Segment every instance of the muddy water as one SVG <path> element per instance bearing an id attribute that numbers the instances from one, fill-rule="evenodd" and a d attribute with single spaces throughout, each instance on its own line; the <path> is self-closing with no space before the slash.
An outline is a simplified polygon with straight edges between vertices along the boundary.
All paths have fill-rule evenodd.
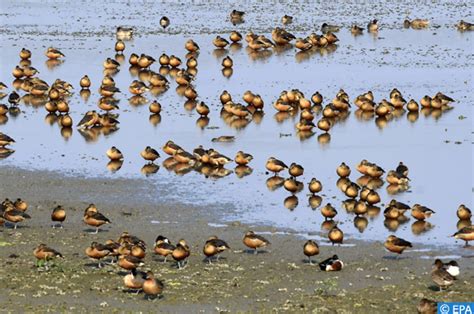
<path id="1" fill-rule="evenodd" d="M 471 139 L 472 117 L 472 34 L 458 32 L 451 26 L 462 17 L 463 4 L 432 3 L 414 11 L 409 4 L 384 6 L 382 29 L 376 37 L 368 34 L 352 38 L 347 28 L 353 20 L 364 26 L 369 18 L 359 13 L 348 22 L 350 12 L 378 12 L 369 4 L 337 7 L 331 22 L 348 21 L 338 34 L 340 42 L 336 50 L 296 53 L 294 48 L 256 55 L 236 46 L 223 51 L 215 50 L 211 43 L 216 34 L 227 35 L 233 27 L 226 19 L 232 6 L 224 3 L 219 14 L 210 16 L 210 4 L 193 3 L 190 11 L 174 4 L 145 4 L 139 8 L 131 2 L 120 2 L 103 9 L 96 4 L 72 4 L 73 8 L 35 2 L 28 8 L 4 1 L 1 5 L 4 16 L 1 21 L 1 80 L 11 87 L 11 70 L 18 61 L 18 51 L 24 46 L 33 51 L 32 65 L 40 71 L 39 77 L 51 83 L 57 78 L 73 83 L 76 89 L 70 101 L 72 119 L 77 123 L 85 112 L 97 108 L 98 88 L 103 74 L 102 61 L 108 57 L 114 57 L 114 27 L 121 24 L 135 25 L 138 30 L 134 40 L 128 42 L 120 72 L 114 77 L 120 90 L 120 129 L 112 133 L 93 132 L 82 134 L 75 129 L 70 133 L 61 130 L 44 108 L 22 103 L 19 116 L 9 116 L 0 129 L 16 139 L 15 153 L 0 163 L 27 168 L 53 170 L 72 175 L 119 177 L 141 177 L 144 163 L 139 153 L 147 144 L 159 149 L 169 138 L 190 151 L 199 145 L 214 148 L 232 158 L 239 149 L 254 155 L 253 173 L 240 179 L 233 173 L 221 179 L 209 178 L 193 171 L 181 176 L 160 165 L 167 156 L 162 152 L 159 170 L 145 179 L 157 186 L 155 199 L 217 205 L 221 217 L 290 228 L 302 232 L 319 232 L 323 221 L 318 209 L 309 208 L 306 183 L 314 176 L 323 182 L 322 204 L 329 202 L 336 206 L 341 229 L 352 236 L 367 239 L 381 239 L 391 233 L 384 224 L 383 213 L 354 224 L 354 216 L 346 213 L 341 204 L 345 197 L 336 186 L 335 168 L 343 161 L 353 168 L 352 180 L 359 178 L 354 166 L 363 158 L 377 163 L 387 170 L 395 168 L 400 160 L 410 167 L 411 188 L 394 196 L 387 194 L 386 184 L 378 190 L 385 204 L 392 198 L 410 204 L 420 203 L 434 209 L 436 213 L 424 228 L 412 220 L 397 227 L 397 235 L 416 242 L 445 245 L 456 244 L 449 235 L 456 231 L 456 208 L 461 203 L 472 205 L 472 152 Z M 271 105 L 283 89 L 298 88 L 308 97 L 318 90 L 328 102 L 343 87 L 353 100 L 359 94 L 372 89 L 377 101 L 387 97 L 392 87 L 397 87 L 406 99 L 417 99 L 442 91 L 457 100 L 451 111 L 421 113 L 409 120 L 406 112 L 388 121 L 358 118 L 353 107 L 350 116 L 331 130 L 329 139 L 318 130 L 314 136 L 302 140 L 295 131 L 296 116 L 281 120 Z M 174 54 L 185 60 L 184 42 L 192 37 L 201 47 L 197 77 L 194 84 L 200 96 L 212 109 L 207 126 L 198 125 L 198 114 L 185 105 L 186 99 L 176 93 L 176 84 L 173 80 L 169 89 L 160 95 L 144 94 L 148 102 L 156 99 L 164 106 L 160 117 L 150 117 L 147 104 L 137 106 L 129 102 L 128 86 L 135 76 L 129 72 L 128 57 L 132 52 L 149 54 L 157 58 L 161 53 Z M 243 33 L 251 30 L 269 35 L 270 25 L 277 25 L 280 16 L 285 13 L 297 15 L 295 25 L 287 27 L 298 36 L 306 36 L 326 19 L 317 14 L 315 7 L 278 5 L 242 3 L 249 12 L 246 22 L 235 27 Z M 288 163 L 297 162 L 305 167 L 305 190 L 297 195 L 298 205 L 290 211 L 287 207 L 290 194 L 282 188 L 271 192 L 266 186 L 265 161 L 271 155 Z M 221 119 L 219 94 L 227 89 L 237 101 L 247 89 L 260 94 L 265 102 L 265 114 L 244 125 Z M 431 17 L 433 28 L 419 31 L 402 29 L 401 22 L 408 10 L 412 17 Z M 114 144 L 125 154 L 125 162 L 117 172 L 111 172 L 107 167 L 106 150 Z M 65 62 L 54 67 L 45 62 L 44 49 L 50 45 L 60 48 L 66 56 Z M 87 102 L 80 98 L 78 80 L 87 73 L 93 82 L 92 93 Z M 231 78 L 224 77 L 220 63 L 226 54 L 235 61 Z M 173 22 L 168 32 L 158 30 L 158 18 L 167 13 Z M 236 135 L 235 143 L 212 143 L 211 139 L 221 135 Z M 177 191 L 171 195 L 160 193 L 165 185 Z M 79 13 L 74 19 L 66 17 L 73 11 Z M 152 69 L 158 71 L 159 66 L 153 64 Z"/>

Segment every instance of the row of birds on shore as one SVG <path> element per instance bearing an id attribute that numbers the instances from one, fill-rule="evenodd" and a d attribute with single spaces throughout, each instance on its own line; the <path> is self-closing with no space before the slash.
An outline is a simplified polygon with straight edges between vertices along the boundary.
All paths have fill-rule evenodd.
<path id="1" fill-rule="evenodd" d="M 117 264 L 120 268 L 130 272 L 123 277 L 124 286 L 131 291 L 138 292 L 142 291 L 148 296 L 155 296 L 162 293 L 164 284 L 155 278 L 152 272 L 145 273 L 137 269 L 145 265 L 146 249 L 145 241 L 124 231 L 117 241 L 109 239 L 103 244 L 94 241 L 85 250 L 85 254 L 97 263 L 98 268 L 103 267 L 102 261 L 106 258 L 113 258 L 107 263 Z M 174 246 L 167 237 L 160 235 L 155 240 L 153 252 L 162 258 L 164 264 L 170 255 L 175 261 L 178 269 L 184 268 L 191 253 L 190 247 L 184 239 L 179 240 Z M 432 281 L 442 290 L 452 286 L 461 272 L 458 264 L 455 260 L 445 263 L 436 258 L 431 274 Z M 206 241 L 202 250 L 205 257 L 204 261 L 210 264 L 219 261 L 220 254 L 231 249 L 227 242 L 215 236 L 211 236 Z M 37 264 L 48 268 L 48 263 L 56 257 L 64 257 L 60 252 L 44 244 L 41 244 L 32 251 L 37 260 Z M 252 250 L 254 254 L 258 254 L 258 250 L 270 246 L 270 241 L 263 236 L 249 230 L 244 236 L 242 241 L 244 245 Z M 391 234 L 384 243 L 384 247 L 389 251 L 400 255 L 405 249 L 413 247 L 411 243 Z M 318 263 L 319 268 L 323 271 L 341 271 L 344 267 L 344 263 L 336 254 Z M 317 243 L 313 240 L 307 240 L 303 245 L 303 253 L 308 259 L 308 264 L 312 265 L 312 257 L 319 255 L 320 249 Z M 156 289 L 150 289 L 153 285 Z M 86 211 L 91 209 L 90 205 Z"/>
<path id="2" fill-rule="evenodd" d="M 143 290 L 146 295 L 155 296 L 162 293 L 163 284 L 155 278 L 152 272 L 145 273 L 135 270 L 144 265 L 143 259 L 146 254 L 146 245 L 144 241 L 125 232 L 121 236 L 118 241 L 109 240 L 104 244 L 93 242 L 85 251 L 86 255 L 92 259 L 98 261 L 98 267 L 102 267 L 101 260 L 109 256 L 113 257 L 118 266 L 131 272 L 124 277 L 124 283 L 127 288 L 137 291 Z M 155 241 L 154 252 L 163 257 L 165 263 L 167 257 L 171 256 L 176 260 L 178 268 L 183 268 L 191 252 L 185 240 L 181 239 L 176 245 L 172 245 L 167 237 L 159 235 Z M 447 288 L 452 285 L 459 274 L 459 265 L 454 261 L 445 264 L 436 259 L 431 275 L 433 281 L 440 289 Z M 29 217 L 25 212 L 29 205 L 24 201 L 19 199 L 14 202 L 6 200 L 2 203 L 3 218 L 11 222 L 18 222 L 14 217 Z M 214 257 L 217 262 L 219 255 L 230 248 L 226 242 L 212 235 L 206 242 L 203 249 L 207 262 L 211 264 Z M 84 221 L 87 225 L 95 227 L 97 233 L 100 226 L 112 222 L 100 212 L 94 204 L 90 204 L 84 211 Z M 394 235 L 389 235 L 383 246 L 389 251 L 400 255 L 408 248 L 412 247 L 411 243 Z M 259 249 L 270 245 L 269 241 L 262 236 L 250 231 L 244 235 L 243 243 L 257 254 Z M 59 252 L 41 243 L 34 251 L 34 256 L 47 266 L 47 262 L 57 256 L 63 256 Z M 335 255 L 318 264 L 322 271 L 340 271 L 345 264 Z M 312 264 L 311 257 L 318 255 L 320 251 L 317 243 L 309 239 L 303 246 L 303 252 L 308 258 L 308 263 Z M 458 231 L 453 236 L 467 242 L 474 240 L 474 225 Z M 60 223 L 61 227 L 66 217 L 65 209 L 61 206 L 53 208 L 52 217 L 54 223 Z M 343 233 L 339 228 L 335 227 L 327 234 L 332 243 L 342 243 Z M 466 215 L 472 216 L 469 209 L 461 205 L 457 212 L 458 217 L 466 218 Z"/>

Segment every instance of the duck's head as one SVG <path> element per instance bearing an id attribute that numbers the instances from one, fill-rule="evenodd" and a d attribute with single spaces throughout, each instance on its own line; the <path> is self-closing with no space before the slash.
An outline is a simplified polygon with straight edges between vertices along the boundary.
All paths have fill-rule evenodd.
<path id="1" fill-rule="evenodd" d="M 439 259 L 436 259 L 433 265 L 435 268 L 439 269 L 443 267 L 444 266 L 443 262 Z"/>
<path id="2" fill-rule="evenodd" d="M 154 275 L 152 271 L 148 271 L 146 274 L 146 277 L 144 278 L 149 279 L 154 279 Z"/>

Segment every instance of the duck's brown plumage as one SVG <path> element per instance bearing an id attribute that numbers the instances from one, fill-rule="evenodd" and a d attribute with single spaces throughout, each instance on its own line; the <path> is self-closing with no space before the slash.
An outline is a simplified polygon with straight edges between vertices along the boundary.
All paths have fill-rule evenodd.
<path id="1" fill-rule="evenodd" d="M 128 289 L 137 290 L 141 290 L 145 281 L 146 277 L 146 273 L 132 269 L 130 273 L 125 276 L 124 276 L 123 280 L 124 282 L 124 286 L 128 288 Z"/>
<path id="2" fill-rule="evenodd" d="M 177 261 L 178 267 L 179 268 L 181 268 L 181 263 L 184 263 L 186 259 L 190 256 L 190 249 L 185 240 L 180 240 L 176 246 L 172 253 L 172 257 Z"/>
<path id="3" fill-rule="evenodd" d="M 61 224 L 65 221 L 66 217 L 66 212 L 63 206 L 59 205 L 53 209 L 51 216 L 51 220 L 54 222 L 60 222 Z"/>
<path id="4" fill-rule="evenodd" d="M 40 244 L 37 248 L 34 249 L 33 253 L 35 257 L 39 260 L 49 260 L 55 257 L 63 257 L 63 255 L 59 252 L 49 247 L 44 244 Z"/>
<path id="5" fill-rule="evenodd" d="M 267 239 L 260 235 L 256 234 L 252 231 L 248 231 L 245 235 L 243 239 L 243 243 L 248 247 L 254 249 L 255 251 L 259 248 L 268 246 L 271 243 Z"/>
<path id="6" fill-rule="evenodd" d="M 385 248 L 391 252 L 399 254 L 402 254 L 405 249 L 409 247 L 413 247 L 411 243 L 401 238 L 399 238 L 393 235 L 390 235 L 384 244 Z"/>
<path id="7" fill-rule="evenodd" d="M 318 255 L 320 250 L 318 245 L 315 241 L 311 240 L 309 240 L 304 244 L 303 248 L 303 252 L 308 258 L 309 263 L 311 264 L 311 257 L 314 256 Z"/>
<path id="8" fill-rule="evenodd" d="M 150 271 L 148 271 L 146 275 L 146 279 L 143 284 L 143 292 L 148 296 L 156 296 L 162 294 L 164 287 L 164 286 L 163 282 L 155 278 L 154 274 Z"/>

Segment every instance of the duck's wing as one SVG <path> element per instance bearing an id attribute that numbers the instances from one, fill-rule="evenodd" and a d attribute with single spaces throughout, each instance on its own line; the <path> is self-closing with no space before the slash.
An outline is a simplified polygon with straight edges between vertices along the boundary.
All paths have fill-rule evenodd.
<path id="1" fill-rule="evenodd" d="M 77 126 L 81 126 L 86 124 L 90 122 L 94 119 L 95 119 L 93 115 L 91 114 L 86 114 L 80 121 L 77 125 Z"/>
<path id="2" fill-rule="evenodd" d="M 91 214 L 91 217 L 97 220 L 105 221 L 108 222 L 112 222 L 109 219 L 102 214 L 98 212 Z"/>
<path id="3" fill-rule="evenodd" d="M 412 246 L 411 242 L 405 240 L 401 238 L 396 238 L 398 239 L 395 239 L 393 243 L 395 244 L 393 245 L 407 247 L 412 247 Z"/>
<path id="4" fill-rule="evenodd" d="M 42 249 L 44 252 L 51 253 L 55 256 L 63 257 L 63 255 L 59 252 L 56 250 L 49 247 L 43 247 L 43 249 Z"/>
<path id="5" fill-rule="evenodd" d="M 270 244 L 270 241 L 269 241 L 264 237 L 260 235 L 254 234 L 251 236 L 253 239 L 257 239 L 265 243 Z"/>

